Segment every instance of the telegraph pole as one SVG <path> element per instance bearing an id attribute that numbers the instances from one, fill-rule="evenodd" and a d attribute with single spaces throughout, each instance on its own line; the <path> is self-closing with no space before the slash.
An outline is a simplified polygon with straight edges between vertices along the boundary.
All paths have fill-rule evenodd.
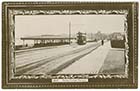
<path id="1" fill-rule="evenodd" d="M 69 22 L 69 45 L 71 42 L 71 22 Z"/>

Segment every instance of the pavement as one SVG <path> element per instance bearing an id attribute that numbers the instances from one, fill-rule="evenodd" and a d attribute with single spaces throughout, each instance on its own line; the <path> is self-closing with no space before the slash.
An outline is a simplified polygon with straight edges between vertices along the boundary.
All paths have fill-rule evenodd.
<path id="1" fill-rule="evenodd" d="M 105 58 L 104 64 L 101 68 L 99 72 L 101 74 L 109 74 L 107 73 L 116 74 L 125 74 L 125 60 L 124 49 L 115 48 L 111 48 L 108 54 L 107 55 L 106 60 Z"/>
<path id="2" fill-rule="evenodd" d="M 125 50 L 120 48 L 111 48 L 110 41 L 106 42 L 103 46 L 101 46 L 89 54 L 85 56 L 79 60 L 72 64 L 66 68 L 59 72 L 57 73 L 60 74 L 125 74 Z"/>
<path id="3" fill-rule="evenodd" d="M 110 44 L 109 40 L 108 42 L 107 42 L 102 46 L 99 47 L 95 50 L 89 54 L 83 57 L 77 61 L 66 68 L 59 72 L 57 73 L 60 74 L 97 74 L 102 66 L 103 66 L 104 62 L 105 59 L 111 47 Z"/>

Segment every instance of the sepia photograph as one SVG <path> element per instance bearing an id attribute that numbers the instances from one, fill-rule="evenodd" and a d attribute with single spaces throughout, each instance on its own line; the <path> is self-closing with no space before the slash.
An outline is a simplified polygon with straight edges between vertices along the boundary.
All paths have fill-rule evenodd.
<path id="1" fill-rule="evenodd" d="M 125 74 L 125 50 L 126 52 L 125 44 L 126 40 L 125 33 L 125 15 L 117 15 L 110 15 L 34 15 L 36 16 L 27 15 L 15 16 L 15 56 L 16 74 Z"/>
<path id="2" fill-rule="evenodd" d="M 56 2 L 3 2 L 2 5 L 2 80 L 2 88 L 68 88 L 137 88 L 138 84 L 138 56 L 138 2 L 132 2 L 120 3 L 116 2 L 112 3 L 108 3 L 100 2 L 102 3 L 82 2 L 69 3 L 63 2 L 60 3 Z"/>

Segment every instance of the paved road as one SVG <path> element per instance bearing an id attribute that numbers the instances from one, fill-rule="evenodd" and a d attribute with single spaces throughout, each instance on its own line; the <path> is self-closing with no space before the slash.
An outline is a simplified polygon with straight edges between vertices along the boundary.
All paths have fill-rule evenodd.
<path id="1" fill-rule="evenodd" d="M 79 46 L 75 44 L 69 45 L 60 46 L 52 48 L 48 48 L 48 47 L 35 50 L 30 50 L 18 53 L 16 53 L 16 73 L 19 74 L 41 74 L 56 73 L 60 71 L 79 59 L 88 54 L 97 48 L 100 44 L 101 43 L 87 43 L 89 44 Z"/>
<path id="2" fill-rule="evenodd" d="M 106 42 L 103 46 L 101 46 L 95 50 L 93 51 L 89 54 L 85 56 L 68 67 L 59 72 L 58 74 L 91 74 L 89 73 L 93 74 L 97 74 L 104 63 L 104 61 L 111 47 L 110 46 L 110 42 Z"/>

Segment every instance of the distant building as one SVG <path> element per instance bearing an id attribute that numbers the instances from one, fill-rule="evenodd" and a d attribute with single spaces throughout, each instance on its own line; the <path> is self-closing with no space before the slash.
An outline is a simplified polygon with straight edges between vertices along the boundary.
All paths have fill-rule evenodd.
<path id="1" fill-rule="evenodd" d="M 94 33 L 87 33 L 87 41 L 91 42 L 90 41 L 92 42 L 93 41 L 103 40 L 108 39 L 108 34 L 102 33 L 99 31 L 98 32 L 93 34 Z"/>
<path id="2" fill-rule="evenodd" d="M 28 42 L 26 41 L 32 41 L 33 44 L 32 45 L 44 44 L 48 45 L 46 44 L 51 44 L 64 43 L 69 43 L 69 39 L 72 40 L 76 40 L 76 38 L 72 37 L 70 39 L 69 36 L 63 35 L 42 35 L 40 36 L 36 36 L 24 37 L 20 38 L 23 42 L 23 46 L 27 44 L 28 46 Z"/>

